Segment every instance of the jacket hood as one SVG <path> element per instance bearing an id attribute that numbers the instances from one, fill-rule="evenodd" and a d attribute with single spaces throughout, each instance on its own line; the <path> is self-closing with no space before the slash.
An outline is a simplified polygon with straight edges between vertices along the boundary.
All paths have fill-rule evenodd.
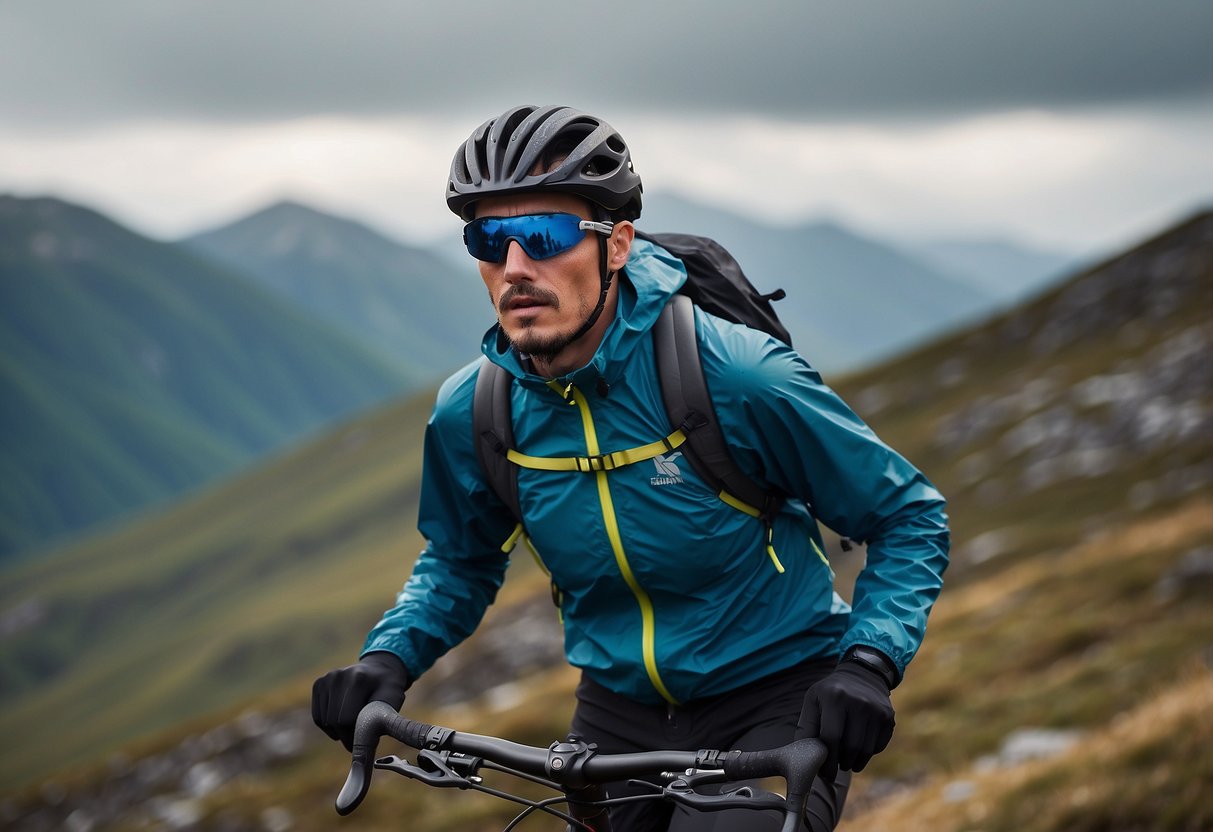
<path id="1" fill-rule="evenodd" d="M 624 364 L 637 344 L 646 337 L 667 302 L 685 283 L 687 276 L 683 263 L 664 249 L 648 241 L 636 238 L 633 242 L 627 263 L 619 279 L 618 300 L 615 318 L 608 327 L 598 348 L 588 364 L 562 378 L 585 389 L 593 389 L 601 378 L 611 385 L 619 379 Z M 501 366 L 528 386 L 546 386 L 546 379 L 528 371 L 516 351 L 511 346 L 496 323 L 486 333 L 482 342 L 482 351 L 488 359 Z"/>

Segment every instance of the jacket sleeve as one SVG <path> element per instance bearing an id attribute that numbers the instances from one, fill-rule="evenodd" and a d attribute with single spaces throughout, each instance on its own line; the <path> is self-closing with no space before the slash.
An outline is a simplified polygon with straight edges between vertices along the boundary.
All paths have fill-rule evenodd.
<path id="1" fill-rule="evenodd" d="M 889 656 L 902 674 L 923 640 L 928 614 L 938 595 L 948 560 L 950 538 L 944 498 L 919 470 L 881 440 L 826 384 L 798 353 L 775 340 L 744 330 L 724 328 L 716 335 L 727 359 L 717 369 L 722 375 L 720 396 L 731 404 L 732 417 L 757 426 L 758 430 L 739 430 L 742 455 L 761 476 L 784 493 L 806 500 L 815 516 L 836 532 L 867 544 L 867 564 L 857 580 L 849 623 L 840 645 L 842 652 L 857 644 L 872 646 Z M 726 435 L 733 437 L 732 425 L 724 424 Z"/>
<path id="2" fill-rule="evenodd" d="M 422 482 L 419 506 L 419 528 L 427 543 L 392 607 L 369 633 L 362 652 L 389 651 L 400 657 L 414 681 L 439 658 L 475 630 L 503 582 L 509 556 L 500 549 L 515 524 L 512 516 L 485 483 L 472 441 L 471 402 L 475 372 L 450 379 L 440 392 L 425 433 Z"/>

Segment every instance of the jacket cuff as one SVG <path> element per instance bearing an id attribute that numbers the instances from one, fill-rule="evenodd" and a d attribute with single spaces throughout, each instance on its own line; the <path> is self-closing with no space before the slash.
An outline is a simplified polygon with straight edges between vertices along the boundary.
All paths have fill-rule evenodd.
<path id="1" fill-rule="evenodd" d="M 860 644 L 852 647 L 843 655 L 841 662 L 854 662 L 864 667 L 882 678 L 888 686 L 890 691 L 896 687 L 901 681 L 901 675 L 893 661 L 882 652 L 872 647 Z"/>

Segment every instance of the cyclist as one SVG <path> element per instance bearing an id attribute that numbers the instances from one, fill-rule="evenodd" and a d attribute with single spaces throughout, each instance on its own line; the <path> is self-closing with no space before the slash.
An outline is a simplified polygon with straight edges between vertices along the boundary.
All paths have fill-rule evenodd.
<path id="1" fill-rule="evenodd" d="M 695 309 L 699 349 L 715 412 L 737 463 L 749 475 L 788 497 L 768 525 L 720 498 L 674 451 L 608 471 L 569 472 L 524 467 L 517 473 L 522 525 L 489 486 L 476 447 L 471 410 L 479 360 L 456 373 L 443 384 L 426 430 L 419 526 L 428 543 L 393 606 L 369 634 L 358 662 L 315 680 L 313 718 L 329 736 L 350 746 L 355 715 L 371 699 L 401 707 L 407 689 L 436 659 L 474 631 L 503 580 L 510 547 L 524 531 L 549 571 L 560 600 L 567 660 L 582 670 L 572 728 L 607 754 L 661 748 L 768 748 L 808 735 L 820 736 L 831 753 L 810 799 L 806 822 L 814 831 L 835 828 L 853 771 L 860 771 L 890 740 L 895 720 L 890 695 L 918 648 L 947 563 L 949 536 L 943 498 L 921 473 L 872 433 L 798 353 L 772 337 Z M 483 340 L 483 354 L 510 373 L 514 447 L 530 458 L 596 454 L 645 445 L 669 433 L 649 332 L 663 307 L 687 277 L 677 258 L 633 233 L 643 190 L 625 141 L 603 120 L 566 107 L 516 107 L 481 125 L 457 150 L 450 173 L 446 202 L 467 224 L 464 235 L 499 319 Z M 622 830 L 739 829 L 754 819 L 734 810 L 689 818 L 662 801 L 643 801 L 612 809 L 615 827 Z M 837 595 L 816 520 L 869 547 L 850 607 Z"/>

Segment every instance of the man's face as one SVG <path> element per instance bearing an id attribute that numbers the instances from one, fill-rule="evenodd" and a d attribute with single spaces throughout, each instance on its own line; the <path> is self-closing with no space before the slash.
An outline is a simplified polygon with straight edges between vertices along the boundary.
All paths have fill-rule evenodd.
<path id="1" fill-rule="evenodd" d="M 499 263 L 479 261 L 479 268 L 503 331 L 520 352 L 549 359 L 559 354 L 593 311 L 601 291 L 598 234 L 590 232 L 572 249 L 542 260 L 532 260 L 517 242 L 510 240 L 504 259 Z M 513 196 L 484 198 L 476 204 L 476 217 L 503 217 L 543 213 L 572 213 L 584 219 L 591 219 L 587 203 L 573 195 L 533 193 Z"/>

